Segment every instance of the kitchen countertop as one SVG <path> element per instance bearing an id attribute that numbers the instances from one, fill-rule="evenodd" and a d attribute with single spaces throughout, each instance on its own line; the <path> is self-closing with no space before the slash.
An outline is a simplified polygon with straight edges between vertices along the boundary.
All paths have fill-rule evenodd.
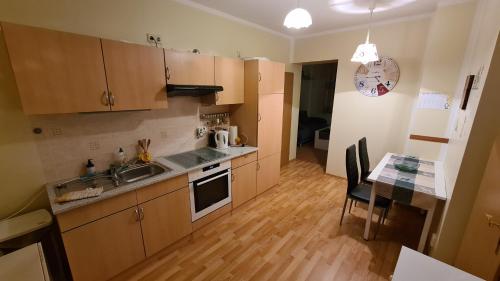
<path id="1" fill-rule="evenodd" d="M 167 180 L 174 177 L 217 163 L 226 161 L 257 151 L 257 147 L 246 146 L 244 147 L 232 147 L 222 150 L 215 149 L 218 151 L 228 154 L 228 156 L 214 161 L 201 164 L 187 169 L 176 164 L 164 158 L 165 156 L 155 158 L 154 161 L 168 167 L 173 170 L 166 173 L 132 183 L 120 185 L 120 186 L 104 192 L 100 195 L 101 196 L 62 203 L 55 203 L 56 194 L 54 188 L 60 183 L 67 181 L 68 179 L 46 184 L 46 188 L 51 207 L 52 213 L 55 215 L 59 214 L 107 199 L 154 184 L 155 183 Z"/>

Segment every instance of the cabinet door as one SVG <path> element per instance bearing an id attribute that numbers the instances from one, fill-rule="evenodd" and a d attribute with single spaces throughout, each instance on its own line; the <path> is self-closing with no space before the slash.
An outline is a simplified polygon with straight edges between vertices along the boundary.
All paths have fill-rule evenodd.
<path id="1" fill-rule="evenodd" d="M 99 38 L 79 35 L 7 23 L 1 23 L 12 67 L 15 77 L 24 112 L 28 114 L 46 114 L 80 112 L 109 111 L 109 106 L 106 98 L 107 88 L 100 42 Z"/>
<path id="2" fill-rule="evenodd" d="M 140 225 L 136 207 L 133 207 L 95 221 L 64 233 L 62 235 L 66 252 L 70 266 L 73 278 L 76 281 L 87 280 L 92 281 L 107 280 L 122 271 L 139 262 L 145 258 Z"/>
<path id="3" fill-rule="evenodd" d="M 259 89 L 258 87 L 259 94 L 284 94 L 284 79 L 285 65 L 281 63 L 263 60 L 259 60 Z"/>
<path id="4" fill-rule="evenodd" d="M 159 108 L 167 108 L 166 83 L 163 53 L 163 49 L 116 41 L 103 39 L 102 44 L 106 73 L 112 108 L 113 111 L 124 110 L 152 109 Z"/>
<path id="5" fill-rule="evenodd" d="M 190 207 L 189 200 L 189 192 L 187 187 L 181 189 L 157 198 L 139 205 L 143 214 L 143 218 L 141 222 L 146 255 L 150 256 L 169 245 L 192 232 Z"/>
<path id="6" fill-rule="evenodd" d="M 262 159 L 258 159 L 257 180 L 257 194 L 260 194 L 265 191 L 279 183 L 280 173 L 280 153 L 277 153 Z"/>
<path id="7" fill-rule="evenodd" d="M 283 94 L 268 94 L 264 95 L 259 95 L 259 101 L 258 132 L 258 157 L 259 159 L 281 152 L 282 124 L 283 100 L 284 96 Z"/>
<path id="8" fill-rule="evenodd" d="M 179 52 L 164 50 L 165 54 L 165 61 L 167 81 L 168 84 L 189 85 L 214 85 L 214 56 L 189 53 L 185 52 Z"/>
<path id="9" fill-rule="evenodd" d="M 240 104 L 244 102 L 244 61 L 240 59 L 220 57 L 215 57 L 215 85 L 219 85 L 223 87 L 223 91 L 216 94 L 216 105 L 235 104 Z"/>
<path id="10" fill-rule="evenodd" d="M 256 196 L 256 184 L 257 178 L 256 174 L 257 170 L 257 162 L 252 162 L 232 170 L 232 182 L 231 186 L 232 196 L 232 207 L 235 208 L 241 205 Z"/>

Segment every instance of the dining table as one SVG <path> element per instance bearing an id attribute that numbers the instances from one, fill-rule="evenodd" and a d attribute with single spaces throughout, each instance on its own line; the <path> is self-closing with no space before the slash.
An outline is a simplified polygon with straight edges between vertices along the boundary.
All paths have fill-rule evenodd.
<path id="1" fill-rule="evenodd" d="M 369 181 L 373 182 L 371 190 L 370 199 L 368 209 L 368 216 L 366 220 L 364 234 L 364 239 L 369 241 L 370 228 L 372 220 L 375 199 L 377 195 L 393 200 L 399 203 L 414 206 L 427 211 L 425 220 L 418 245 L 418 251 L 422 253 L 425 247 L 433 217 L 438 201 L 447 199 L 446 192 L 443 165 L 441 161 L 422 159 L 418 157 L 414 156 L 392 153 L 387 153 L 367 178 Z M 415 169 L 402 169 L 407 166 L 413 167 Z"/>

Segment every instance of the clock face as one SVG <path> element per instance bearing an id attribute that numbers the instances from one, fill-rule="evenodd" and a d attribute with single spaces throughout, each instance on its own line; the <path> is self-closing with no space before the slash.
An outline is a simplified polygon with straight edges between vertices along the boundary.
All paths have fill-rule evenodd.
<path id="1" fill-rule="evenodd" d="M 365 65 L 361 64 L 354 75 L 354 81 L 356 89 L 361 93 L 367 96 L 374 97 L 385 95 L 395 87 L 399 79 L 400 72 L 397 63 L 392 58 L 386 57 L 381 57 L 379 61 L 371 62 Z"/>

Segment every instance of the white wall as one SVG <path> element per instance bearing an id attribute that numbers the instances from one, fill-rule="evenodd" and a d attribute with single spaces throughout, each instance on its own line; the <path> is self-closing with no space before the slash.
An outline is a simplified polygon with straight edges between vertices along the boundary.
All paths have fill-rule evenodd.
<path id="1" fill-rule="evenodd" d="M 381 97 L 366 97 L 356 91 L 353 81 L 353 76 L 358 65 L 349 61 L 355 49 L 365 39 L 367 28 L 360 29 L 305 38 L 296 40 L 293 62 L 298 63 L 305 62 L 331 60 L 338 60 L 337 79 L 328 159 L 326 172 L 331 174 L 345 176 L 345 150 L 349 145 L 357 142 L 363 136 L 367 137 L 372 168 L 383 156 L 387 152 L 403 152 L 413 102 L 419 88 L 421 65 L 426 43 L 430 20 L 428 17 L 402 22 L 373 26 L 371 40 L 376 43 L 380 54 L 394 58 L 399 65 L 401 72 L 400 80 L 392 92 Z M 297 91 L 293 95 L 300 95 Z"/>
<path id="2" fill-rule="evenodd" d="M 449 263 L 453 263 L 457 253 L 477 192 L 491 147 L 498 132 L 493 116 L 498 116 L 498 104 L 488 102 L 491 98 L 483 100 L 483 92 L 484 82 L 487 76 L 492 56 L 500 29 L 500 18 L 497 14 L 500 10 L 500 1 L 494 0 L 479 0 L 474 18 L 472 30 L 464 61 L 464 70 L 456 87 L 449 125 L 450 142 L 448 146 L 444 160 L 447 193 L 450 198 L 446 203 L 440 227 L 440 231 L 437 244 L 433 251 L 433 256 Z M 469 102 L 466 111 L 458 109 L 465 80 L 466 74 L 476 74 L 482 69 L 484 69 L 478 88 L 471 91 Z M 498 95 L 498 90 L 489 91 L 489 95 Z M 475 121 L 476 116 L 483 116 L 478 122 Z M 496 81 L 499 77 L 487 77 Z"/>
<path id="3" fill-rule="evenodd" d="M 451 103 L 459 77 L 468 40 L 476 5 L 475 0 L 459 5 L 438 6 L 433 16 L 429 32 L 422 68 L 422 79 L 420 87 L 420 93 L 431 92 L 448 95 Z M 416 98 L 409 133 L 414 134 L 446 138 L 450 109 L 443 110 L 433 109 L 420 109 L 416 108 L 418 98 Z M 438 159 L 442 148 L 447 146 L 436 143 L 407 139 L 405 153 L 428 159 Z"/>
<path id="4" fill-rule="evenodd" d="M 15 1 L 0 1 L 0 21 L 5 21 L 113 39 L 146 44 L 146 32 L 161 33 L 165 47 L 186 50 L 197 48 L 203 53 L 236 57 L 239 52 L 243 56 L 264 56 L 276 61 L 289 63 L 290 39 L 278 35 L 177 3 L 171 0 L 64 0 L 17 0 Z M 71 129 L 71 126 L 92 126 L 91 117 L 75 116 L 70 123 L 62 123 L 61 119 L 48 120 L 30 119 L 23 114 L 3 40 L 0 40 L 0 144 L 0 154 L 5 161 L 0 161 L 0 178 L 2 178 L 2 194 L 0 198 L 0 218 L 18 208 L 42 187 L 57 171 L 50 172 L 41 160 L 39 153 L 50 154 L 50 148 L 40 150 L 31 131 L 35 123 L 43 125 L 52 124 Z M 194 126 L 197 116 L 197 105 L 190 105 L 185 112 L 168 110 L 159 114 L 137 113 L 112 115 L 105 118 L 130 118 L 135 125 L 129 129 L 145 128 L 148 124 L 137 124 L 137 120 L 142 118 L 146 120 L 162 119 L 166 128 L 171 122 L 171 118 L 187 116 L 189 126 Z M 70 160 L 77 161 L 89 153 L 88 146 L 80 145 L 81 150 Z M 99 130 L 95 128 L 87 137 L 102 140 Z M 166 132 L 172 136 L 178 133 L 174 127 Z M 63 171 L 62 176 L 74 170 L 74 165 L 69 169 Z M 37 202 L 34 207 L 44 206 L 47 202 Z M 105 154 L 109 145 L 103 143 L 102 149 Z M 171 106 L 184 104 L 181 100 L 179 103 L 173 102 Z M 67 151 L 72 149 L 69 145 L 62 150 Z M 125 123 L 119 120 L 113 124 Z M 131 136 L 141 132 L 134 131 Z M 46 142 L 55 142 L 54 138 Z M 119 145 L 129 145 L 127 142 Z M 69 140 L 68 144 L 75 143 Z"/>

